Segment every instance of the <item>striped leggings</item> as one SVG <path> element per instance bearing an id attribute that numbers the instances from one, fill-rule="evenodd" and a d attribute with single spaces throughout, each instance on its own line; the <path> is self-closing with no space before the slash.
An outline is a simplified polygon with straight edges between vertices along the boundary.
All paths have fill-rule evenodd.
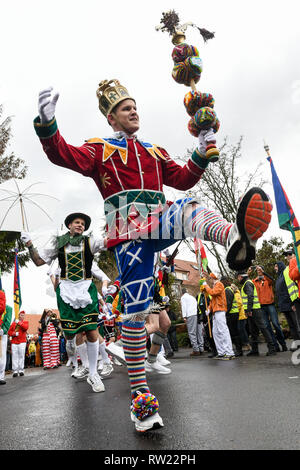
<path id="1" fill-rule="evenodd" d="M 52 323 L 49 323 L 46 332 L 43 333 L 42 345 L 43 363 L 44 367 L 51 368 L 55 367 L 55 366 L 59 365 L 60 361 L 59 342 L 56 333 L 55 329 Z"/>

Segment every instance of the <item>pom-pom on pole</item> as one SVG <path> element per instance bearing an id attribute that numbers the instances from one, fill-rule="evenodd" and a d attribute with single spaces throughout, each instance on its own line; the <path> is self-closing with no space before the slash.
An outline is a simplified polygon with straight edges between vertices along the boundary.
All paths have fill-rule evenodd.
<path id="1" fill-rule="evenodd" d="M 185 32 L 188 26 L 196 27 L 202 36 L 205 43 L 210 39 L 214 38 L 215 34 L 190 22 L 184 24 L 180 24 L 180 20 L 178 15 L 173 9 L 162 14 L 160 25 L 156 27 L 156 31 L 168 32 L 172 38 L 172 42 L 175 46 L 172 52 L 172 57 L 174 64 L 172 75 L 173 79 L 178 83 L 190 86 L 192 91 L 185 95 L 184 104 L 189 115 L 192 116 L 188 124 L 188 130 L 193 136 L 197 137 L 201 130 L 207 130 L 212 128 L 215 133 L 219 128 L 219 122 L 214 110 L 207 107 L 203 109 L 204 104 L 201 103 L 203 94 L 197 91 L 196 84 L 200 79 L 202 71 L 202 62 L 197 48 L 186 43 L 186 39 Z M 219 151 L 216 146 L 216 140 L 207 143 L 206 154 L 206 158 L 213 162 L 218 160 L 219 156 Z M 193 114 L 190 113 L 193 109 Z"/>

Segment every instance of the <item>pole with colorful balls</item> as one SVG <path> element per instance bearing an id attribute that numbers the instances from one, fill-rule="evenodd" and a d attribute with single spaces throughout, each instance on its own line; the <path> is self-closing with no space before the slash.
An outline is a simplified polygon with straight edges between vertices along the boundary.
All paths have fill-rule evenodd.
<path id="1" fill-rule="evenodd" d="M 205 42 L 214 37 L 214 34 L 203 28 L 200 28 L 191 22 L 180 25 L 178 14 L 173 10 L 162 14 L 161 25 L 157 26 L 155 30 L 167 31 L 172 37 L 172 42 L 175 46 L 172 52 L 172 57 L 174 64 L 172 72 L 172 76 L 175 81 L 180 84 L 191 87 L 191 91 L 186 94 L 184 98 L 184 105 L 189 116 L 191 117 L 188 123 L 188 130 L 194 137 L 198 137 L 201 131 L 207 131 L 212 129 L 215 134 L 219 130 L 220 124 L 219 120 L 214 109 L 215 100 L 211 94 L 201 92 L 196 89 L 196 85 L 200 79 L 202 71 L 202 62 L 197 48 L 186 43 L 186 39 L 185 32 L 188 26 L 197 27 Z M 219 151 L 216 146 L 216 140 L 212 139 L 207 143 L 206 150 L 206 157 L 213 162 L 218 160 L 219 156 Z"/>

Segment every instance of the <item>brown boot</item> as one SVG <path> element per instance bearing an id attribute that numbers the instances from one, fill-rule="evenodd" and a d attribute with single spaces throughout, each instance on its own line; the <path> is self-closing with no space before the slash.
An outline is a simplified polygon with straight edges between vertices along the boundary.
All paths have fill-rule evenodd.
<path id="1" fill-rule="evenodd" d="M 199 351 L 192 351 L 194 352 L 190 353 L 190 357 L 194 357 L 202 355 L 201 354 L 201 352 Z"/>

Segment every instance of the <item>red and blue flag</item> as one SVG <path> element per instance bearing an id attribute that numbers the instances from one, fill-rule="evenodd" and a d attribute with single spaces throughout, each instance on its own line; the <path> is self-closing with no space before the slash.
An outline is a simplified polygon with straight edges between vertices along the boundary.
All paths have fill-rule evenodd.
<path id="1" fill-rule="evenodd" d="M 300 271 L 300 229 L 299 224 L 296 217 L 286 193 L 280 182 L 278 177 L 271 157 L 269 156 L 267 159 L 270 163 L 272 175 L 272 180 L 274 192 L 278 218 L 279 227 L 284 230 L 289 230 L 292 234 L 295 249 L 295 253 L 297 261 L 298 268 Z"/>

